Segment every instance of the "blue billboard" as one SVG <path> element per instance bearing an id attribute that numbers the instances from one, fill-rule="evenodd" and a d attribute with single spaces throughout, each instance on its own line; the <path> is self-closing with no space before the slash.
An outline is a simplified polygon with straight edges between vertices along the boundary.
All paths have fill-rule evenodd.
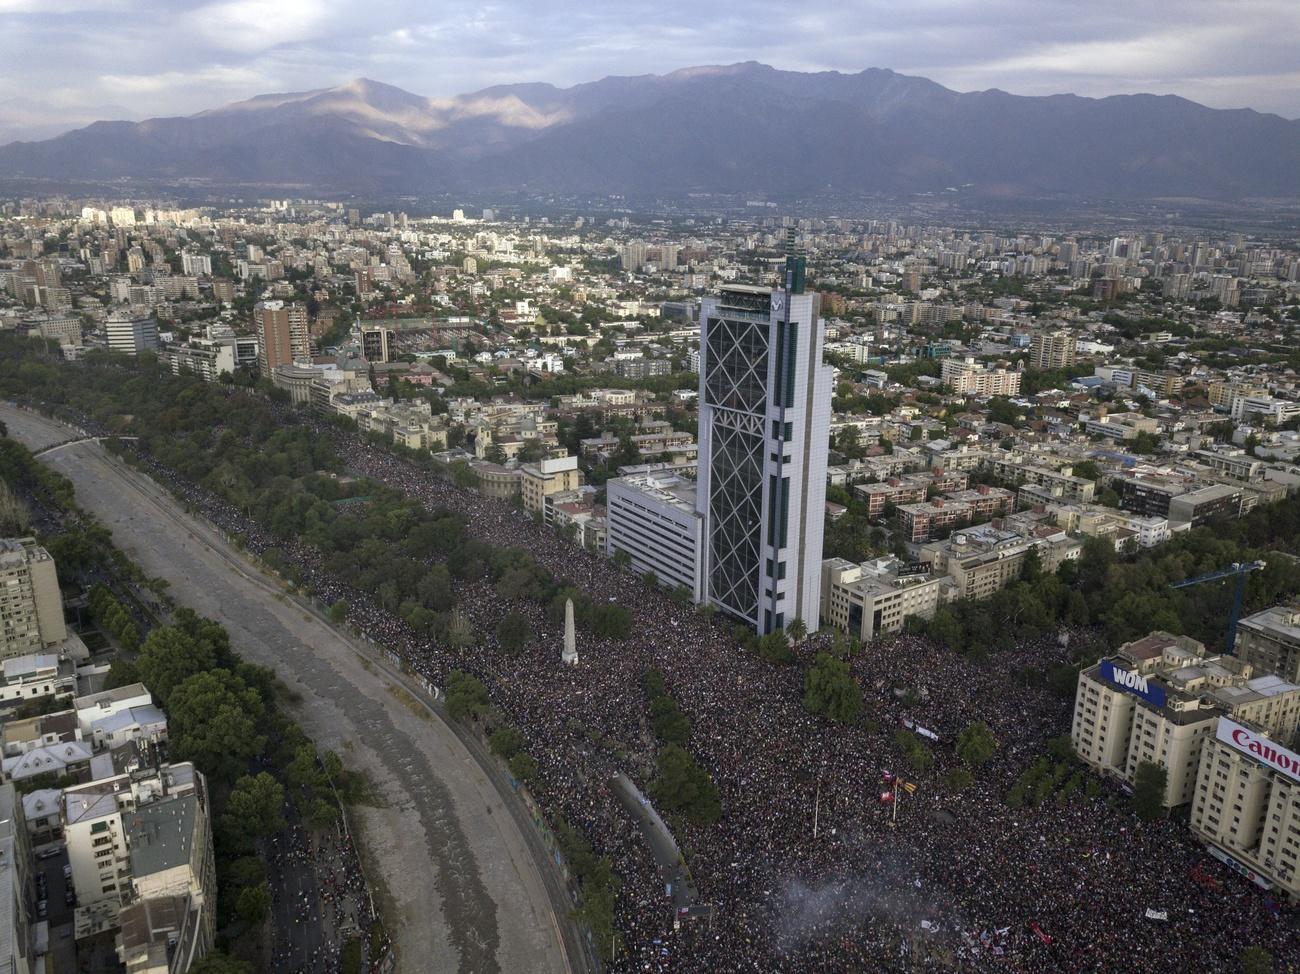
<path id="1" fill-rule="evenodd" d="M 1164 707 L 1166 700 L 1166 694 L 1164 688 L 1154 682 L 1154 678 L 1143 675 L 1134 670 L 1129 670 L 1118 666 L 1108 660 L 1104 660 L 1100 663 L 1099 672 L 1104 680 L 1140 698 L 1156 707 Z"/>

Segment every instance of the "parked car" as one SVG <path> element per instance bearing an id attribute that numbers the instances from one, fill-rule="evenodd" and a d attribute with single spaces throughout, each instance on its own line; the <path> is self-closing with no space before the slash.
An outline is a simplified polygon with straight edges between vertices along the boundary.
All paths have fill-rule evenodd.
<path id="1" fill-rule="evenodd" d="M 65 880 L 71 879 L 72 875 L 72 868 L 70 864 L 65 864 L 63 867 L 63 873 Z"/>

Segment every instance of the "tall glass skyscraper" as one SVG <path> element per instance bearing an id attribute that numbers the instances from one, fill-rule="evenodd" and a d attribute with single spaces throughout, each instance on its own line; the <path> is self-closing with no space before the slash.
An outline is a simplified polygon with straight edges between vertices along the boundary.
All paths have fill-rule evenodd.
<path id="1" fill-rule="evenodd" d="M 703 521 L 705 602 L 765 634 L 801 619 L 810 633 L 818 628 L 827 459 L 833 370 L 822 363 L 823 330 L 820 324 L 818 294 L 804 291 L 804 258 L 792 254 L 787 260 L 784 287 L 778 290 L 732 285 L 702 303 L 701 322 L 698 509 Z"/>

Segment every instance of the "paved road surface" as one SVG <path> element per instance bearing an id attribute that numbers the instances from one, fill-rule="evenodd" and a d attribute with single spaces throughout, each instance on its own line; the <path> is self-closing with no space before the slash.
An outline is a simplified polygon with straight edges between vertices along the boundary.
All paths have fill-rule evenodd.
<path id="1" fill-rule="evenodd" d="M 259 575 L 205 525 L 187 515 L 154 482 L 114 461 L 98 443 L 88 442 L 55 450 L 42 459 L 74 482 L 79 503 L 112 530 L 115 541 L 150 575 L 168 578 L 176 601 L 226 625 L 235 648 L 248 660 L 271 667 L 302 699 L 294 715 L 321 746 L 337 750 L 349 767 L 365 770 L 386 807 L 359 810 L 368 875 L 379 883 L 404 972 L 563 972 L 569 967 L 551 901 L 524 838 L 489 779 L 449 728 L 418 706 L 404 706 L 394 693 L 394 681 L 359 655 L 349 642 Z M 33 449 L 69 438 L 67 428 L 1 403 L 0 414 L 12 436 Z"/>

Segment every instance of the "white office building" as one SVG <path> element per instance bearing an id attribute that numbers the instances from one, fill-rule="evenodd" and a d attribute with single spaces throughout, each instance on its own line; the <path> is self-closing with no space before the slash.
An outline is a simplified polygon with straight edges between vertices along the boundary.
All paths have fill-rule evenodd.
<path id="1" fill-rule="evenodd" d="M 131 355 L 137 355 L 145 351 L 159 351 L 159 336 L 156 322 L 148 316 L 139 316 L 128 313 L 114 313 L 108 317 L 105 326 L 108 346 L 113 351 Z"/>
<path id="2" fill-rule="evenodd" d="M 627 553 L 629 566 L 639 574 L 653 573 L 665 585 L 688 588 L 697 604 L 704 599 L 702 516 L 696 508 L 696 488 L 694 482 L 684 479 L 669 471 L 655 471 L 610 479 L 606 484 L 607 527 L 606 552 L 612 558 L 619 550 Z"/>
<path id="3" fill-rule="evenodd" d="M 833 370 L 822 362 L 823 331 L 817 294 L 803 291 L 803 257 L 790 256 L 782 290 L 731 285 L 703 302 L 701 313 L 698 509 L 704 528 L 704 601 L 764 634 L 801 620 L 810 633 L 818 628 L 827 455 Z"/>

